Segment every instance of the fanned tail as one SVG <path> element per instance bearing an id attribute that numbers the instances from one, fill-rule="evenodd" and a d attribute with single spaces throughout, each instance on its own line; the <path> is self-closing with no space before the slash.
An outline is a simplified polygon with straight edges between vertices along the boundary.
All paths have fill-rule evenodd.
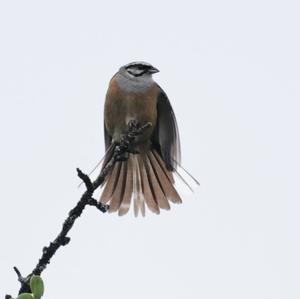
<path id="1" fill-rule="evenodd" d="M 120 161 L 116 162 L 111 172 L 106 180 L 104 188 L 100 198 L 100 202 L 110 205 L 109 212 L 118 212 L 119 216 L 125 215 L 129 210 L 132 204 L 135 216 L 140 213 L 145 216 L 146 207 L 155 214 L 159 214 L 161 209 L 170 210 L 170 202 L 175 203 L 182 203 L 181 199 L 174 186 L 174 180 L 172 172 L 167 169 L 165 163 L 156 151 L 153 149 L 139 154 L 134 154 L 130 153 L 127 161 Z"/>

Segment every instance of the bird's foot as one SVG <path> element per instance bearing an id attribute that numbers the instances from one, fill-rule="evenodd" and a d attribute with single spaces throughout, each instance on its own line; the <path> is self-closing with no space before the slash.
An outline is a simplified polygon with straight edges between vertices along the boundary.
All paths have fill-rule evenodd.
<path id="1" fill-rule="evenodd" d="M 122 150 L 118 144 L 116 147 L 117 154 L 116 159 L 118 161 L 124 161 L 128 160 L 129 156 L 129 154 L 140 154 L 140 151 L 136 149 L 131 148 L 127 148 L 126 151 Z"/>
<path id="2" fill-rule="evenodd" d="M 116 161 L 125 161 L 127 160 L 129 156 L 129 153 L 126 148 L 126 151 L 125 151 L 121 149 L 120 145 L 117 145 L 116 148 L 117 155 L 116 156 Z"/>

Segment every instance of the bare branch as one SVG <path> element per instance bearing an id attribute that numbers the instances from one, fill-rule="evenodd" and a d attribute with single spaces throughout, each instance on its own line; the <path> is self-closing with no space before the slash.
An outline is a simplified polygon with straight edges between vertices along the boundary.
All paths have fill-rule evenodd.
<path id="1" fill-rule="evenodd" d="M 142 134 L 145 129 L 151 126 L 151 123 L 147 123 L 141 126 L 137 121 L 131 121 L 128 129 L 128 133 L 124 135 L 120 143 L 115 145 L 113 156 L 103 169 L 95 181 L 91 182 L 89 176 L 85 174 L 77 167 L 77 174 L 86 186 L 86 190 L 81 197 L 79 201 L 73 209 L 69 213 L 62 226 L 61 230 L 55 239 L 47 246 L 43 248 L 42 255 L 37 264 L 30 274 L 25 277 L 23 277 L 17 267 L 14 267 L 15 272 L 17 273 L 18 279 L 21 284 L 19 294 L 26 292 L 30 292 L 29 282 L 32 275 L 40 275 L 45 270 L 51 259 L 59 248 L 66 245 L 70 242 L 70 237 L 66 236 L 75 223 L 76 219 L 80 217 L 86 205 L 94 206 L 102 212 L 104 213 L 108 210 L 109 206 L 101 203 L 92 197 L 95 190 L 104 183 L 106 177 L 111 170 L 115 162 L 125 155 L 130 146 L 138 135 Z M 9 295 L 6 295 L 6 299 L 13 298 Z"/>

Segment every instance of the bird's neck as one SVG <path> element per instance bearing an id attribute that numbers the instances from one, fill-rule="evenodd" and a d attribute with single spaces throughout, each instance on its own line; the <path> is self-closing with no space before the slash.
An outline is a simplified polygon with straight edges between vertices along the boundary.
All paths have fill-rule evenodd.
<path id="1" fill-rule="evenodd" d="M 121 74 L 117 74 L 116 76 L 116 80 L 119 87 L 122 91 L 126 92 L 141 93 L 145 92 L 151 88 L 155 82 L 154 81 L 151 76 L 133 77 L 126 76 Z"/>

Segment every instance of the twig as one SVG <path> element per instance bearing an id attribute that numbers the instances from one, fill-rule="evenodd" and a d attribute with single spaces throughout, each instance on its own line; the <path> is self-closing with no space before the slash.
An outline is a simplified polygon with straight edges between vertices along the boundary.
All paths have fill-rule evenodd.
<path id="1" fill-rule="evenodd" d="M 141 126 L 137 121 L 131 121 L 129 125 L 128 133 L 124 135 L 119 145 L 116 145 L 111 159 L 102 170 L 97 179 L 93 182 L 91 182 L 90 178 L 77 167 L 77 173 L 84 183 L 86 187 L 86 190 L 81 197 L 81 198 L 74 208 L 69 212 L 68 216 L 62 225 L 62 229 L 55 239 L 50 244 L 50 245 L 43 248 L 43 253 L 36 266 L 28 276 L 23 277 L 17 267 L 13 267 L 18 277 L 18 281 L 22 284 L 19 293 L 30 292 L 29 282 L 32 275 L 40 275 L 45 270 L 51 259 L 59 248 L 66 245 L 70 242 L 70 237 L 66 236 L 75 223 L 76 219 L 80 217 L 86 205 L 94 206 L 102 212 L 106 212 L 110 206 L 101 203 L 92 197 L 95 190 L 104 182 L 106 177 L 111 170 L 116 160 L 122 159 L 137 136 L 143 133 L 144 130 L 151 126 L 151 123 L 147 123 Z M 6 299 L 13 298 L 9 295 L 6 295 Z"/>

